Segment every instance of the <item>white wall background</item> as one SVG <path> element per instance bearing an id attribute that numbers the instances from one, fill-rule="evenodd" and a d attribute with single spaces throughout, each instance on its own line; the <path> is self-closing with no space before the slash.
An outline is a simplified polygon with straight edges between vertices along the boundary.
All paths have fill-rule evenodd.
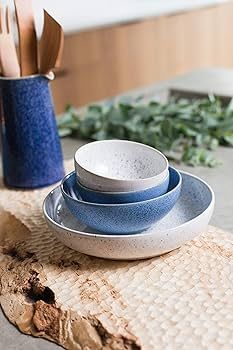
<path id="1" fill-rule="evenodd" d="M 43 7 L 62 25 L 66 33 L 74 32 L 94 27 L 104 26 L 112 24 L 137 20 L 147 17 L 157 16 L 191 9 L 228 1 L 230 0 L 32 0 L 39 34 L 43 24 Z M 1 3 L 4 4 L 8 3 L 13 10 L 13 0 L 2 0 Z"/>

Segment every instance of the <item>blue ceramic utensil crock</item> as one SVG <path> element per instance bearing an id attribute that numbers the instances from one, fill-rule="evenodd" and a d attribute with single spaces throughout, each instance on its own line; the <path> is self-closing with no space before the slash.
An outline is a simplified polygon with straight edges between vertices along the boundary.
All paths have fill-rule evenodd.
<path id="1" fill-rule="evenodd" d="M 7 186 L 23 188 L 37 188 L 52 184 L 60 180 L 64 175 L 62 152 L 56 124 L 52 100 L 49 85 L 49 81 L 46 76 L 38 75 L 22 78 L 12 79 L 4 78 L 0 78 L 1 114 L 1 131 L 2 141 L 3 171 L 4 181 Z"/>

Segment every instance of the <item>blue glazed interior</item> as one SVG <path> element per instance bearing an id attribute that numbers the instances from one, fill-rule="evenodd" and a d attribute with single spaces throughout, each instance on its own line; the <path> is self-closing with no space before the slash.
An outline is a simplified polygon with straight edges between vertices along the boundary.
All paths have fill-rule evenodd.
<path id="1" fill-rule="evenodd" d="M 121 234 L 138 232 L 147 228 L 164 217 L 173 207 L 179 197 L 181 188 L 181 176 L 174 168 L 170 168 L 170 176 L 169 191 L 163 195 L 156 198 L 140 202 L 119 204 L 103 204 L 87 202 L 82 200 L 77 190 L 75 177 L 71 174 L 65 177 L 61 185 L 61 190 L 67 206 L 73 215 L 79 219 L 83 223 L 101 232 L 114 233 Z"/>
<path id="2" fill-rule="evenodd" d="M 159 196 L 163 194 L 167 191 L 169 183 L 169 173 L 166 177 L 159 185 L 143 190 L 139 191 L 125 192 L 104 192 L 92 190 L 82 185 L 78 180 L 74 171 L 71 176 L 76 177 L 76 182 L 74 186 L 74 191 L 76 187 L 76 192 L 80 194 L 83 200 L 90 202 L 97 203 L 107 203 L 111 204 L 120 203 L 129 203 L 141 201 L 151 199 Z"/>
<path id="3" fill-rule="evenodd" d="M 48 83 L 48 79 L 43 76 L 35 76 L 30 78 L 20 79 L 0 79 L 0 89 L 2 104 L 4 122 L 1 127 L 3 155 L 3 168 L 4 182 L 9 186 L 25 188 L 36 188 L 48 185 L 59 181 L 64 175 L 62 151 L 56 125 L 52 100 Z"/>
<path id="4" fill-rule="evenodd" d="M 101 203 L 88 201 L 84 200 L 80 192 L 79 188 L 80 188 L 77 184 L 76 176 L 75 171 L 74 171 L 67 175 L 66 175 L 62 182 L 61 186 L 63 187 L 64 192 L 75 200 L 78 200 L 95 205 L 101 205 L 101 204 L 105 205 L 131 204 L 136 203 L 142 201 L 146 201 L 151 199 L 153 200 L 158 197 L 161 197 L 159 196 L 155 196 L 155 197 L 144 200 L 139 200 L 132 203 L 128 202 L 122 203 L 117 203 L 113 202 L 107 203 Z M 166 185 L 167 189 L 161 196 L 166 194 L 175 188 L 178 184 L 180 180 L 180 174 L 174 168 L 170 167 L 169 168 L 169 173 L 168 184 Z M 140 192 L 136 192 L 136 193 L 143 192 L 145 191 L 138 191 Z M 103 193 L 104 195 L 104 192 L 100 192 L 98 193 Z M 97 192 L 95 191 L 90 191 L 93 192 Z"/>

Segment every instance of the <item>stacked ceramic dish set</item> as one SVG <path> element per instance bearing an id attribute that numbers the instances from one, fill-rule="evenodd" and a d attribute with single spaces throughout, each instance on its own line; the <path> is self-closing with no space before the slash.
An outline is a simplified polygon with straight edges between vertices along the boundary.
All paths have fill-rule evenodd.
<path id="1" fill-rule="evenodd" d="M 55 232 L 59 240 L 68 246 L 80 252 L 99 257 L 115 259 L 135 259 L 156 256 L 180 247 L 185 241 L 192 239 L 206 229 L 214 208 L 214 195 L 212 189 L 202 180 L 190 174 L 178 171 L 169 165 L 165 156 L 154 148 L 135 142 L 119 140 L 107 140 L 89 143 L 78 149 L 74 156 L 75 170 L 64 178 L 61 184 L 48 195 L 44 203 L 44 213 L 48 224 Z"/>

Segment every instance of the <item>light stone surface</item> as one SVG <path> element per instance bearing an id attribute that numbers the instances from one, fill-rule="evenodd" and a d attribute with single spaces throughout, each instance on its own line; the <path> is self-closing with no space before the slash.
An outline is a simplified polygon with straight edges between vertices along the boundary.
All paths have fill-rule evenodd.
<path id="1" fill-rule="evenodd" d="M 222 165 L 216 168 L 212 169 L 200 167 L 195 168 L 191 168 L 183 165 L 178 168 L 192 173 L 206 180 L 212 187 L 216 196 L 216 205 L 214 214 L 212 219 L 211 224 L 232 232 L 233 232 L 233 175 L 233 152 L 232 148 L 224 148 L 220 147 L 215 155 L 222 161 Z M 217 92 L 223 95 L 228 94 L 233 96 L 233 80 L 229 78 L 233 77 L 233 70 L 206 70 L 192 73 L 176 79 L 171 82 L 166 82 L 161 84 L 156 87 L 141 89 L 136 92 L 150 91 L 159 92 L 166 87 L 170 86 L 175 87 L 182 87 L 183 90 L 186 86 L 190 89 L 197 90 L 197 85 L 200 86 L 200 91 L 203 91 L 203 87 L 208 90 L 211 87 L 212 92 L 215 92 L 215 86 Z M 35 338 L 21 334 L 17 329 L 8 322 L 0 310 L 0 349 L 15 350 L 52 350 L 61 348 L 58 346 L 42 339 Z M 65 159 L 71 158 L 77 148 L 84 142 L 68 139 L 62 140 Z M 196 78 L 198 74 L 198 79 Z"/>

